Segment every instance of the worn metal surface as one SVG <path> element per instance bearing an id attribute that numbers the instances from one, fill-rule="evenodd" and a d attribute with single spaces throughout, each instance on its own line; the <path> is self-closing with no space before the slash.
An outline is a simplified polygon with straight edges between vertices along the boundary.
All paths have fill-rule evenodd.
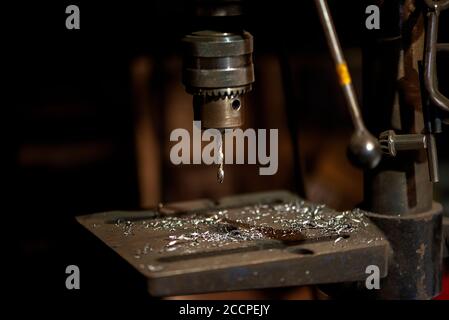
<path id="1" fill-rule="evenodd" d="M 373 293 L 377 298 L 386 299 L 429 299 L 436 296 L 441 290 L 442 262 L 442 205 L 433 202 L 432 210 L 419 214 L 399 216 L 367 213 L 370 218 L 387 236 L 393 252 L 392 258 L 389 262 L 389 276 L 381 280 L 381 289 Z"/>
<path id="2" fill-rule="evenodd" d="M 160 210 L 137 212 L 110 212 L 78 217 L 78 221 L 146 277 L 150 294 L 161 296 L 257 288 L 275 287 L 362 280 L 366 278 L 366 267 L 373 264 L 379 266 L 382 277 L 386 275 L 389 246 L 380 230 L 365 217 L 362 211 L 337 212 L 328 208 L 306 202 L 287 192 L 271 192 L 224 198 L 216 204 L 208 200 L 163 206 Z"/>

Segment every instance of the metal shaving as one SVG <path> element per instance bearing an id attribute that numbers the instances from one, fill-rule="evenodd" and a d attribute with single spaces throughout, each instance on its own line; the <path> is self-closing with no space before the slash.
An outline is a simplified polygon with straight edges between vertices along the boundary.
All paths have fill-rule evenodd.
<path id="1" fill-rule="evenodd" d="M 135 222 L 131 221 L 117 221 L 116 226 L 122 229 L 124 236 L 131 236 L 138 230 L 142 233 L 146 230 L 159 231 L 163 234 L 167 234 L 164 248 L 153 248 L 148 244 L 136 251 L 135 258 L 139 259 L 155 249 L 158 253 L 180 251 L 184 253 L 195 252 L 195 247 L 201 246 L 202 249 L 209 247 L 220 247 L 229 245 L 233 243 L 268 239 L 267 235 L 263 232 L 263 228 L 270 228 L 313 235 L 337 236 L 335 243 L 339 242 L 348 234 L 368 225 L 361 210 L 357 209 L 338 213 L 324 205 L 318 205 L 299 200 L 280 204 L 259 204 L 236 209 L 210 211 L 206 214 L 191 214 L 179 216 L 168 216 Z"/>
<path id="2" fill-rule="evenodd" d="M 123 233 L 126 237 L 127 236 L 134 234 L 132 233 L 134 224 L 133 222 L 128 220 L 124 221 L 120 220 L 117 220 L 116 225 L 117 226 L 123 229 Z"/>
<path id="3" fill-rule="evenodd" d="M 210 247 L 220 247 L 228 245 L 232 243 L 264 239 L 264 235 L 255 228 L 249 229 L 238 229 L 224 220 L 227 211 L 225 210 L 206 217 L 194 215 L 185 217 L 169 217 L 155 221 L 150 221 L 145 224 L 145 228 L 150 228 L 154 230 L 162 230 L 176 232 L 187 231 L 181 234 L 171 235 L 168 237 L 166 246 L 161 251 L 169 252 L 182 248 L 186 252 L 191 252 L 195 247 L 202 246 L 206 244 Z"/>
<path id="4" fill-rule="evenodd" d="M 318 230 L 324 235 L 337 235 L 351 233 L 363 226 L 365 227 L 369 225 L 364 219 L 363 211 L 356 209 L 339 213 L 335 216 L 335 212 L 324 205 L 318 205 L 298 200 L 299 201 L 275 205 L 260 205 L 243 208 L 241 212 L 242 218 L 236 220 L 237 222 L 255 224 L 262 226 L 277 226 L 281 229 L 290 230 L 301 232 L 313 230 Z M 257 219 L 262 222 L 257 224 Z"/>

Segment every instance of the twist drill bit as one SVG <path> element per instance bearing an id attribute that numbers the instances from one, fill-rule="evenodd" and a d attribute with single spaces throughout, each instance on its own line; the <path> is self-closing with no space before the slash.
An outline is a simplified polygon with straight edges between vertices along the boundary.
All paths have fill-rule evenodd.
<path id="1" fill-rule="evenodd" d="M 217 138 L 218 143 L 218 147 L 217 162 L 219 165 L 217 173 L 217 180 L 219 183 L 223 183 L 224 177 L 224 159 L 222 142 L 223 140 L 223 132 L 222 130 Z"/>
<path id="2" fill-rule="evenodd" d="M 224 173 L 223 164 L 222 162 L 219 166 L 217 173 L 217 179 L 219 183 L 223 183 L 224 179 Z"/>

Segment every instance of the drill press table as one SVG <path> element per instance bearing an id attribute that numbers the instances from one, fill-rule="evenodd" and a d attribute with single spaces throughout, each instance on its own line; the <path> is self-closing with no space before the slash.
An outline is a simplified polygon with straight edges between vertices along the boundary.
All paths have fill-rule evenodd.
<path id="1" fill-rule="evenodd" d="M 147 281 L 148 290 L 152 296 L 166 296 L 234 290 L 357 281 L 364 281 L 367 277 L 366 268 L 370 265 L 378 265 L 381 277 L 386 276 L 389 246 L 381 231 L 358 209 L 340 212 L 305 201 L 288 192 L 276 191 L 223 198 L 216 202 L 201 200 L 167 205 L 158 210 L 131 212 L 118 211 L 101 213 L 77 217 L 80 223 L 141 273 Z"/>

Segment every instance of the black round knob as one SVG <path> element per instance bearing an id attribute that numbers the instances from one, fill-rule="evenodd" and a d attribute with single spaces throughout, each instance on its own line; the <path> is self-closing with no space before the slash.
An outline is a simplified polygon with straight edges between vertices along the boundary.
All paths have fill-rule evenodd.
<path id="1" fill-rule="evenodd" d="M 377 166 L 381 159 L 382 153 L 377 139 L 371 135 L 368 131 L 364 130 L 356 132 L 352 135 L 350 143 L 348 147 L 348 157 L 352 163 L 356 166 L 360 168 L 368 169 L 372 169 Z"/>

